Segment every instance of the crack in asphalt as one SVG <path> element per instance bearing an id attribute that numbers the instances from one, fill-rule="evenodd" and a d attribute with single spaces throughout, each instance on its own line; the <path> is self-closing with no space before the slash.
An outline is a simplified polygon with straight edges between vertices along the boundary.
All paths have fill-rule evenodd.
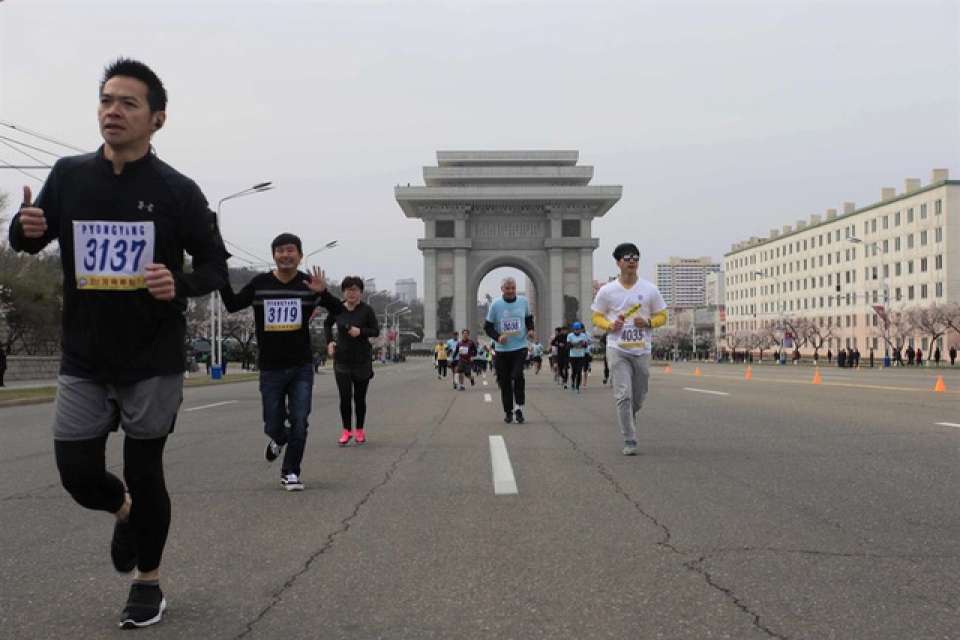
<path id="1" fill-rule="evenodd" d="M 609 470 L 585 451 L 553 422 L 540 412 L 553 430 L 562 438 L 568 442 L 575 452 L 587 459 L 597 470 L 600 475 L 612 486 L 615 492 L 630 502 L 638 513 L 660 531 L 662 537 L 654 544 L 682 558 L 683 566 L 702 577 L 705 583 L 728 598 L 738 609 L 751 618 L 754 627 L 772 638 L 787 640 L 788 637 L 777 633 L 763 624 L 760 614 L 752 610 L 730 589 L 719 584 L 712 574 L 703 565 L 708 556 L 700 556 L 693 560 L 686 559 L 690 555 L 672 543 L 672 533 L 670 528 L 644 509 L 638 500 L 629 494 Z"/>
<path id="2" fill-rule="evenodd" d="M 359 514 L 362 509 L 378 490 L 387 485 L 402 461 L 417 444 L 419 439 L 415 438 L 397 457 L 386 471 L 382 480 L 371 487 L 363 497 L 355 504 L 352 512 L 342 520 L 339 528 L 328 535 L 325 541 L 318 550 L 309 557 L 301 568 L 293 574 L 270 596 L 271 600 L 267 606 L 250 621 L 246 625 L 245 630 L 234 638 L 241 638 L 253 632 L 256 625 L 261 621 L 276 607 L 282 602 L 284 593 L 294 586 L 299 577 L 307 573 L 315 562 L 320 559 L 322 555 L 332 548 L 338 538 L 349 530 L 353 521 Z"/>

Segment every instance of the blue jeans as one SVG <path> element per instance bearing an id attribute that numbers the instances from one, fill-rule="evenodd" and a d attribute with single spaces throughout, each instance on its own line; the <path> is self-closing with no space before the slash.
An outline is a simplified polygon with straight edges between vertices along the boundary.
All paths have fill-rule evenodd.
<path id="1" fill-rule="evenodd" d="M 296 367 L 285 369 L 260 372 L 259 384 L 262 400 L 264 427 L 264 433 L 278 444 L 286 446 L 282 467 L 282 475 L 293 473 L 299 475 L 307 438 L 308 418 L 311 408 L 314 373 L 311 363 Z"/>

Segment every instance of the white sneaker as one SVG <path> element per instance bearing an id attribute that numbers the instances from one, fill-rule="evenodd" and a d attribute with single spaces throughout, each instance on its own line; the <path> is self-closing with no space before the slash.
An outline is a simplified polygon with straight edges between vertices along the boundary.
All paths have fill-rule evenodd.
<path id="1" fill-rule="evenodd" d="M 304 486 L 297 474 L 290 473 L 281 478 L 281 485 L 288 491 L 303 491 Z"/>

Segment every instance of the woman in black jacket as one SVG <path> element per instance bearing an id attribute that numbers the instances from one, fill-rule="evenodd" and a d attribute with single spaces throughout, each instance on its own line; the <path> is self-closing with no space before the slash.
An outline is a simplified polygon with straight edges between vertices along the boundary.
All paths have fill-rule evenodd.
<path id="1" fill-rule="evenodd" d="M 364 430 L 366 410 L 366 395 L 369 382 L 373 375 L 371 338 L 378 337 L 380 330 L 376 315 L 372 308 L 360 300 L 364 286 L 362 277 L 350 276 L 343 279 L 341 286 L 344 296 L 343 311 L 337 315 L 329 314 L 324 324 L 329 356 L 334 359 L 334 371 L 340 398 L 340 410 L 343 428 L 338 444 L 345 447 L 352 438 L 358 445 L 366 442 Z M 351 418 L 355 407 L 356 431 L 353 431 Z M 337 336 L 333 332 L 333 326 L 337 326 Z"/>

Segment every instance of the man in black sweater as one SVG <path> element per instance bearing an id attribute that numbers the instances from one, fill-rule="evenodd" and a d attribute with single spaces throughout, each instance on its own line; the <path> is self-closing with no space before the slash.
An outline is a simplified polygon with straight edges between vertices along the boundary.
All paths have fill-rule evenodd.
<path id="1" fill-rule="evenodd" d="M 101 84 L 98 117 L 103 144 L 97 152 L 60 159 L 55 165 L 34 204 L 29 187 L 23 187 L 23 204 L 9 227 L 10 246 L 35 255 L 55 239 L 59 244 L 64 278 L 62 355 L 53 423 L 56 460 L 64 488 L 84 507 L 113 513 L 116 518 L 110 556 L 117 571 L 136 571 L 120 626 L 129 629 L 158 623 L 167 604 L 159 587 L 159 569 L 170 523 L 170 500 L 163 475 L 163 450 L 181 402 L 185 366 L 186 298 L 211 293 L 227 282 L 226 253 L 214 216 L 198 186 L 151 153 L 151 137 L 166 123 L 166 89 L 153 71 L 138 61 L 120 59 L 106 68 Z M 125 431 L 123 482 L 105 469 L 105 450 L 108 434 L 120 427 Z M 184 253 L 192 255 L 192 270 L 184 270 Z"/>
<path id="2" fill-rule="evenodd" d="M 314 370 L 309 328 L 310 319 L 319 304 L 334 313 L 342 308 L 340 301 L 327 292 L 324 273 L 315 266 L 312 276 L 297 270 L 303 258 L 301 239 L 294 234 L 284 233 L 276 237 L 271 244 L 276 269 L 256 276 L 236 295 L 228 284 L 220 290 L 227 311 L 234 312 L 253 306 L 258 344 L 258 359 L 264 430 L 269 439 L 265 453 L 267 462 L 275 460 L 286 446 L 281 472 L 281 485 L 288 491 L 302 491 L 301 466 L 306 444 L 314 377 Z"/>

